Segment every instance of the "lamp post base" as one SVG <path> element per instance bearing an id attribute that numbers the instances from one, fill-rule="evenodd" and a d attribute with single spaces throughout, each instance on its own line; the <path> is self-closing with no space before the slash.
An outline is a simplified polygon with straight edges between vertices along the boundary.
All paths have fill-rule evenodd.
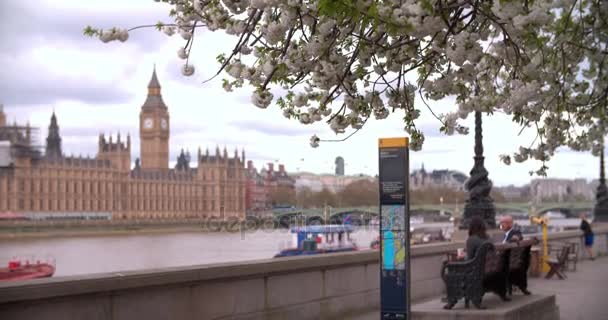
<path id="1" fill-rule="evenodd" d="M 484 200 L 476 202 L 467 201 L 465 205 L 463 219 L 459 227 L 461 229 L 468 229 L 470 222 L 473 217 L 478 216 L 482 218 L 486 222 L 486 226 L 491 229 L 496 228 L 496 219 L 495 221 L 496 212 L 495 207 L 491 199 L 484 199 Z"/>
<path id="2" fill-rule="evenodd" d="M 608 222 L 608 208 L 605 207 L 601 207 L 596 205 L 593 212 L 594 216 L 594 222 Z"/>

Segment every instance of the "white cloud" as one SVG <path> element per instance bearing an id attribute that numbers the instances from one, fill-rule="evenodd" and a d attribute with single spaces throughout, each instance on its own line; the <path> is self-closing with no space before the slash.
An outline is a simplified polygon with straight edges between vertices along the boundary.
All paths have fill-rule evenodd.
<path id="1" fill-rule="evenodd" d="M 82 29 L 88 24 L 104 28 L 150 24 L 167 19 L 168 6 L 147 0 L 120 1 L 116 0 L 30 2 L 12 0 L 0 2 L 0 35 L 5 40 L 0 46 L 0 102 L 4 102 L 9 117 L 40 127 L 39 140 L 43 142 L 51 112 L 56 110 L 64 138 L 64 150 L 69 153 L 95 155 L 98 133 L 131 133 L 133 146 L 132 159 L 137 158 L 139 153 L 138 126 L 139 109 L 146 96 L 146 87 L 155 63 L 165 102 L 169 108 L 172 128 L 171 149 L 172 161 L 183 147 L 195 155 L 199 146 L 214 153 L 216 145 L 227 145 L 229 154 L 233 155 L 235 147 L 246 149 L 247 156 L 255 161 L 258 167 L 267 162 L 283 162 L 289 171 L 333 172 L 335 156 L 345 157 L 347 173 L 364 173 L 373 174 L 377 172 L 377 141 L 379 137 L 404 136 L 401 114 L 395 114 L 385 121 L 370 120 L 364 129 L 345 142 L 323 143 L 316 150 L 309 147 L 309 136 L 315 132 L 324 139 L 339 139 L 323 124 L 304 126 L 293 120 L 284 119 L 275 105 L 263 110 L 250 105 L 250 91 L 245 88 L 233 93 L 226 93 L 221 88 L 221 76 L 204 84 L 217 70 L 216 55 L 231 50 L 235 39 L 218 32 L 198 32 L 191 60 L 197 70 L 193 77 L 185 78 L 180 75 L 181 60 L 177 56 L 177 49 L 185 43 L 179 36 L 168 38 L 153 29 L 132 31 L 128 43 L 104 43 L 82 36 Z M 537 169 L 539 164 L 535 162 L 505 166 L 498 161 L 499 154 L 515 152 L 519 145 L 527 145 L 535 138 L 532 131 L 518 136 L 519 131 L 506 116 L 498 114 L 484 119 L 485 162 L 491 178 L 498 185 L 526 183 L 529 179 L 528 171 Z M 472 117 L 466 121 L 471 130 L 471 135 L 446 137 L 438 133 L 439 123 L 422 105 L 423 114 L 419 126 L 427 135 L 424 151 L 410 154 L 412 170 L 424 163 L 427 169 L 451 168 L 468 173 L 473 164 L 473 136 Z M 559 152 L 550 163 L 549 176 L 572 178 L 577 177 L 594 178 L 597 174 L 597 159 L 585 153 Z M 437 114 L 454 111 L 454 100 L 448 99 L 430 104 Z"/>

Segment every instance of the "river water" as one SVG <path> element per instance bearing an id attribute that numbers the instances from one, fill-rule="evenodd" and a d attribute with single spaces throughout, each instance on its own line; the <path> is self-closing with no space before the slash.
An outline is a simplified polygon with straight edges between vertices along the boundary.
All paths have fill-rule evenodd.
<path id="1" fill-rule="evenodd" d="M 291 245 L 294 236 L 285 229 L 261 230 L 251 233 L 172 233 L 164 234 L 93 236 L 38 238 L 0 239 L 0 262 L 3 267 L 13 257 L 32 260 L 54 258 L 56 267 L 56 276 L 76 275 L 183 266 L 272 258 L 281 249 Z M 377 231 L 362 229 L 350 235 L 361 249 L 369 248 L 370 242 L 378 235 Z"/>
<path id="2" fill-rule="evenodd" d="M 159 234 L 145 234 L 94 236 L 0 239 L 0 266 L 5 266 L 12 257 L 33 261 L 37 259 L 45 260 L 49 258 L 54 259 L 56 267 L 55 276 L 77 275 L 112 272 L 218 263 L 272 258 L 280 250 L 291 246 L 294 236 L 286 229 L 271 229 L 245 233 L 213 232 L 190 232 Z M 350 236 L 361 249 L 368 249 L 372 240 L 378 236 L 378 227 L 361 227 Z M 581 221 L 577 219 L 558 219 L 551 222 L 554 227 L 577 227 Z M 417 223 L 416 228 L 434 227 L 448 228 L 451 223 Z M 530 225 L 528 220 L 516 220 L 522 226 Z"/>

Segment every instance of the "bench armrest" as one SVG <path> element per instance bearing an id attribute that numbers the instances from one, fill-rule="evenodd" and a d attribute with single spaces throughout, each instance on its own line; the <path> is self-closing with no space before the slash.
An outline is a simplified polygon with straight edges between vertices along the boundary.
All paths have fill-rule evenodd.
<path id="1" fill-rule="evenodd" d="M 473 270 L 478 263 L 475 259 L 470 259 L 470 260 L 450 262 L 444 262 L 441 271 L 441 276 L 445 281 L 445 277 L 448 273 L 453 274 L 464 274 L 468 273 Z"/>

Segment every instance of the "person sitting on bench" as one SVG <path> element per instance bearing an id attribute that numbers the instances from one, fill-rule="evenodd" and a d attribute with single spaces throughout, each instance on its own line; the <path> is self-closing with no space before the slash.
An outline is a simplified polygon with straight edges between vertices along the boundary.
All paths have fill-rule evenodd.
<path id="1" fill-rule="evenodd" d="M 474 258 L 478 248 L 485 242 L 487 242 L 489 237 L 486 232 L 486 226 L 484 221 L 478 216 L 474 216 L 471 220 L 469 227 L 468 233 L 468 237 L 466 241 L 466 249 L 467 261 Z"/>
<path id="2" fill-rule="evenodd" d="M 503 215 L 500 220 L 500 229 L 504 231 L 505 233 L 502 243 L 514 242 L 518 242 L 524 239 L 521 231 L 513 225 L 513 220 L 512 216 L 508 215 Z"/>

